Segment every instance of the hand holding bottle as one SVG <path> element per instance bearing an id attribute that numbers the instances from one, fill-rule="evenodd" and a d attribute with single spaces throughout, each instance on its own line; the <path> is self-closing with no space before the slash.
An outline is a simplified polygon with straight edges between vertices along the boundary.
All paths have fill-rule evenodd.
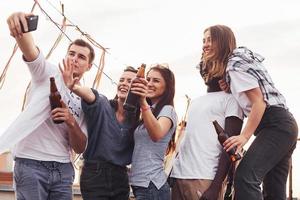
<path id="1" fill-rule="evenodd" d="M 57 108 L 61 108 L 62 106 L 61 100 L 61 96 L 58 90 L 55 82 L 55 78 L 54 77 L 50 77 L 50 91 L 49 100 L 51 108 L 51 110 L 53 110 Z M 62 123 L 64 122 L 60 120 L 53 119 L 53 122 L 57 124 Z"/>
<path id="2" fill-rule="evenodd" d="M 138 97 L 142 96 L 146 97 L 145 88 L 146 88 L 145 83 L 145 70 L 146 66 L 147 65 L 143 64 L 139 67 L 136 77 L 136 78 L 133 79 L 127 95 L 127 96 L 123 105 L 124 109 L 128 111 L 135 112 L 137 108 L 140 98 Z"/>
<path id="3" fill-rule="evenodd" d="M 225 141 L 227 141 L 229 137 L 227 133 L 225 131 L 219 124 L 216 120 L 212 122 L 214 123 L 213 124 L 217 134 L 218 134 L 218 140 L 219 142 L 224 148 L 229 155 L 232 162 L 234 162 L 241 159 L 241 155 L 237 152 L 237 146 L 235 145 L 231 145 L 227 146 L 225 145 Z M 237 136 L 231 136 L 234 137 L 239 137 Z"/>
<path id="4" fill-rule="evenodd" d="M 144 78 L 141 78 L 137 79 L 133 80 L 133 81 L 131 85 L 131 92 L 136 95 L 140 97 L 140 106 L 142 102 L 146 99 L 147 93 L 147 86 L 148 82 Z"/>
<path id="5" fill-rule="evenodd" d="M 227 152 L 235 148 L 237 148 L 237 151 L 241 151 L 243 147 L 247 142 L 248 140 L 244 135 L 240 134 L 241 135 L 233 136 L 230 137 L 223 143 L 224 147 L 224 148 Z"/>
<path id="6" fill-rule="evenodd" d="M 61 100 L 60 101 L 62 107 L 60 107 L 56 108 L 51 111 L 51 117 L 54 122 L 64 122 L 69 126 L 73 126 L 75 122 L 75 118 L 73 116 L 70 112 L 66 104 Z"/>

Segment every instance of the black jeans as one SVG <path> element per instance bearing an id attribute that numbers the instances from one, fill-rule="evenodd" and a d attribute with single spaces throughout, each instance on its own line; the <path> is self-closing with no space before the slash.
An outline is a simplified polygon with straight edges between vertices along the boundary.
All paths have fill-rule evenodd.
<path id="1" fill-rule="evenodd" d="M 128 176 L 126 167 L 119 166 L 103 161 L 85 161 L 80 178 L 80 185 L 82 196 L 84 200 L 128 200 L 129 196 L 129 187 Z"/>
<path id="2" fill-rule="evenodd" d="M 255 133 L 256 137 L 242 160 L 237 168 L 234 181 L 235 193 L 235 199 L 240 200 L 286 200 L 286 183 L 290 165 L 291 156 L 296 146 L 297 141 L 298 129 L 296 122 L 292 115 L 285 109 L 277 107 L 270 107 L 267 108 L 259 125 Z M 261 183 L 263 183 L 263 194 L 261 191 Z"/>

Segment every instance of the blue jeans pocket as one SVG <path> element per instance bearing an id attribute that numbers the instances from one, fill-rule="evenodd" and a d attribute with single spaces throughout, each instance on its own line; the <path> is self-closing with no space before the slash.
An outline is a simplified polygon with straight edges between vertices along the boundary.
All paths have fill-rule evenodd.
<path id="1" fill-rule="evenodd" d="M 31 167 L 27 165 L 27 164 L 20 161 L 16 161 L 15 163 L 14 170 L 14 179 L 16 186 L 23 184 L 25 182 L 32 182 L 35 175 Z"/>

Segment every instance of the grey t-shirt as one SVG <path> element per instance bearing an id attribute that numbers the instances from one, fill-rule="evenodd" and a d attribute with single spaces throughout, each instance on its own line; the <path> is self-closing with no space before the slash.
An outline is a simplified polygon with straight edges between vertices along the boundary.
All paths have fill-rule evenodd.
<path id="1" fill-rule="evenodd" d="M 177 116 L 174 107 L 169 105 L 165 105 L 162 109 L 157 118 L 161 117 L 165 117 L 169 118 L 172 122 L 172 126 L 168 132 L 163 138 L 156 142 L 152 141 L 144 125 L 142 124 L 135 129 L 134 135 L 134 139 L 135 143 L 130 176 L 130 184 L 134 186 L 148 187 L 151 180 L 155 186 L 159 189 L 165 184 L 167 177 L 164 171 L 163 165 L 164 157 L 168 144 L 172 136 L 175 131 L 177 124 Z"/>

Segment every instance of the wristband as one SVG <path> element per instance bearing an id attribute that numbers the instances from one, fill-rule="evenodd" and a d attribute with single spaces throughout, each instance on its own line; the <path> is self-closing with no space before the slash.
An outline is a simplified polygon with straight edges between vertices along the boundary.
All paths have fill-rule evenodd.
<path id="1" fill-rule="evenodd" d="M 140 107 L 140 111 L 143 112 L 144 112 L 150 109 L 150 108 L 149 104 L 148 106 L 142 107 Z"/>

